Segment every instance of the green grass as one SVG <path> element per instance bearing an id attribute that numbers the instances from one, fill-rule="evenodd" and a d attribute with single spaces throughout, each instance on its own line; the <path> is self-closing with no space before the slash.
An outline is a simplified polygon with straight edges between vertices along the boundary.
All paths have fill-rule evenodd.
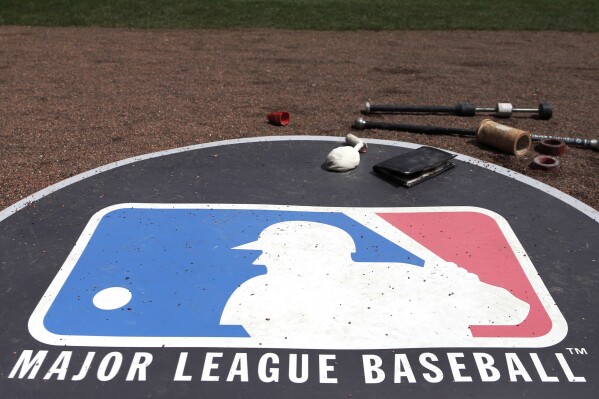
<path id="1" fill-rule="evenodd" d="M 0 0 L 0 25 L 76 26 L 126 27 L 135 28 L 252 28 L 256 27 L 294 29 L 335 30 L 437 30 L 460 29 L 493 30 L 524 30 L 599 31 L 599 0 L 395 0 L 176 0 Z"/>

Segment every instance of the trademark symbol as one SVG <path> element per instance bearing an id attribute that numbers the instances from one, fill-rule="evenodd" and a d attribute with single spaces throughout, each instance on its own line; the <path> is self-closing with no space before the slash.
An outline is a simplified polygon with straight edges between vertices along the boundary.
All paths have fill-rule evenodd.
<path id="1" fill-rule="evenodd" d="M 588 353 L 586 349 L 584 348 L 566 348 L 566 350 L 568 350 L 570 354 L 581 355 L 588 355 Z"/>

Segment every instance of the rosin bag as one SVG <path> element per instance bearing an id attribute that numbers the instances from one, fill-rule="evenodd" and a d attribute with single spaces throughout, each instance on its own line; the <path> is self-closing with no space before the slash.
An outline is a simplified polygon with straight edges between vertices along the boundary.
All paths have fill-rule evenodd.
<path id="1" fill-rule="evenodd" d="M 450 161 L 457 155 L 435 148 L 423 146 L 417 149 L 412 150 L 379 163 L 373 166 L 373 170 L 382 177 L 407 187 L 411 187 L 426 180 L 438 175 L 447 170 L 455 167 L 455 163 Z"/>

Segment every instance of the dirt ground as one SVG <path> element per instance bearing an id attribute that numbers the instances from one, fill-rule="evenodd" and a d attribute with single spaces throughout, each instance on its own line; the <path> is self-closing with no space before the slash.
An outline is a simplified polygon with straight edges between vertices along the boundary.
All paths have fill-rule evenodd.
<path id="1" fill-rule="evenodd" d="M 139 30 L 9 27 L 0 27 L 0 210 L 55 182 L 99 166 L 140 154 L 223 139 L 275 135 L 317 135 L 346 136 L 367 100 L 377 103 L 448 105 L 465 102 L 487 107 L 502 101 L 525 107 L 535 107 L 542 101 L 549 101 L 556 107 L 553 119 L 544 122 L 525 115 L 501 121 L 506 124 L 535 133 L 596 139 L 599 135 L 599 34 L 540 32 L 321 32 L 254 30 Z M 472 138 L 427 135 L 377 130 L 354 132 L 361 137 L 405 141 L 440 147 L 494 163 L 547 183 L 599 210 L 599 152 L 587 149 L 568 148 L 557 172 L 535 171 L 528 166 L 537 154 L 534 150 L 521 157 L 503 154 L 477 144 Z M 385 115 L 368 119 L 475 129 L 484 117 Z M 264 122 L 267 111 L 286 110 L 291 113 L 291 124 L 280 128 Z"/>

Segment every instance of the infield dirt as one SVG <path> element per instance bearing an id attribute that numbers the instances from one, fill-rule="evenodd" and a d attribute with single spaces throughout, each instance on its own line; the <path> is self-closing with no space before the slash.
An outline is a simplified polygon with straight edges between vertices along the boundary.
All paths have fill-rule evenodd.
<path id="1" fill-rule="evenodd" d="M 554 118 L 545 122 L 524 115 L 498 121 L 537 134 L 597 139 L 599 135 L 599 33 L 453 31 L 449 32 L 325 32 L 266 30 L 133 30 L 86 28 L 44 28 L 0 26 L 0 209 L 58 181 L 105 164 L 136 155 L 200 143 L 233 138 L 275 135 L 310 135 L 345 136 L 366 102 L 442 105 L 470 102 L 480 106 L 493 106 L 498 102 L 510 102 L 519 107 L 535 107 L 544 100 L 555 106 Z M 371 130 L 355 133 L 361 137 L 405 141 L 447 149 L 502 166 L 542 181 L 599 210 L 599 151 L 569 147 L 561 158 L 558 172 L 533 171 L 529 166 L 537 153 L 533 150 L 521 157 L 501 153 L 477 144 L 473 138 Z M 369 116 L 373 120 L 475 129 L 485 115 L 469 118 L 433 115 Z M 278 109 L 291 112 L 291 123 L 283 128 L 267 124 L 265 114 Z"/>

